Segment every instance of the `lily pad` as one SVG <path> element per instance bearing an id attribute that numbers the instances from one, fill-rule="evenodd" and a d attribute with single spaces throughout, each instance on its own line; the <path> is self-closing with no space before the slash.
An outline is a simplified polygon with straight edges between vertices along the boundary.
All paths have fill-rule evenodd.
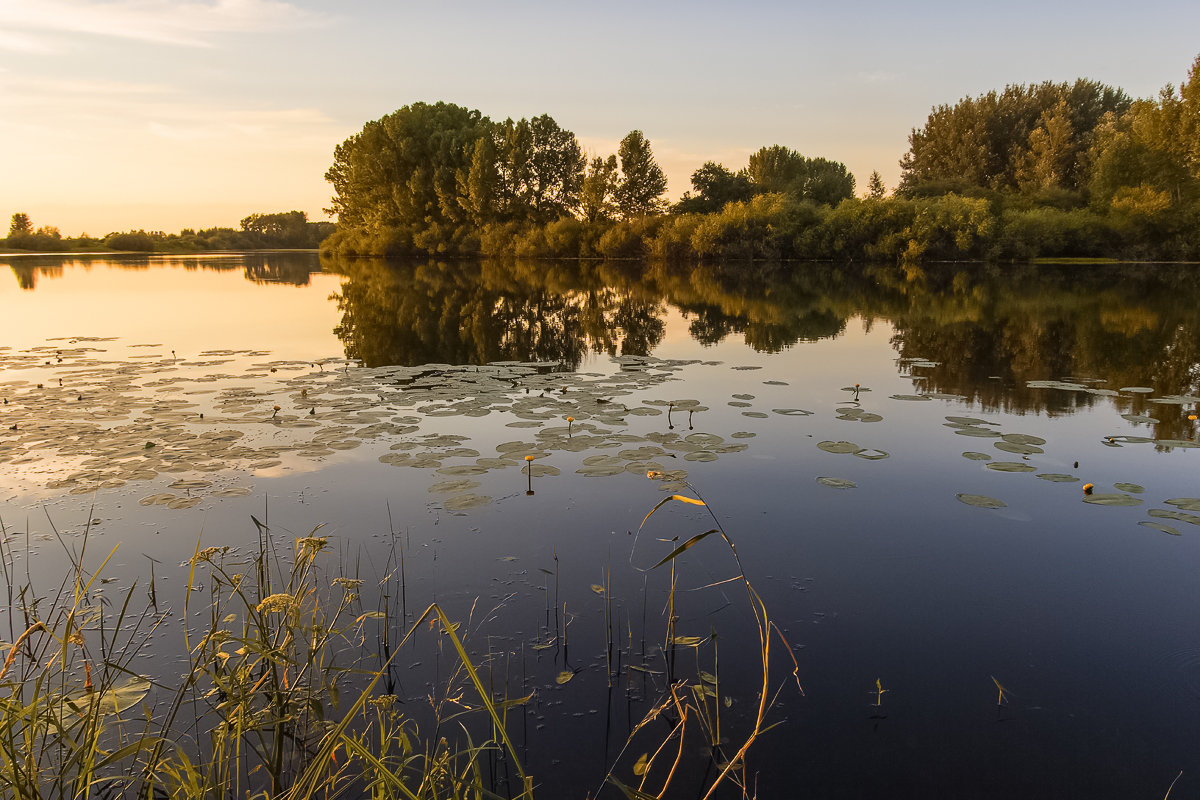
<path id="1" fill-rule="evenodd" d="M 832 477 L 817 477 L 817 482 L 830 488 L 843 489 L 857 488 L 857 484 L 853 481 L 847 479 Z"/>
<path id="2" fill-rule="evenodd" d="M 1167 534 L 1177 536 L 1181 535 L 1180 531 L 1173 527 L 1168 525 L 1147 520 L 1143 520 L 1138 523 L 1139 525 L 1154 529 Z"/>
<path id="3" fill-rule="evenodd" d="M 882 460 L 890 457 L 890 453 L 879 449 L 867 448 L 863 448 L 853 453 L 853 456 L 867 460 Z"/>
<path id="4" fill-rule="evenodd" d="M 1078 477 L 1068 474 L 1052 473 L 1039 473 L 1034 477 L 1051 482 L 1067 483 L 1076 482 L 1080 480 Z"/>
<path id="5" fill-rule="evenodd" d="M 928 401 L 932 399 L 927 395 L 896 394 L 890 396 L 890 399 L 906 401 Z"/>
<path id="6" fill-rule="evenodd" d="M 1170 519 L 1196 525 L 1200 525 L 1200 516 L 1190 514 L 1180 511 L 1172 511 L 1164 509 L 1152 509 L 1147 512 L 1149 516 L 1159 518 Z"/>
<path id="7" fill-rule="evenodd" d="M 1114 483 L 1114 487 L 1120 491 L 1135 494 L 1139 494 L 1144 493 L 1145 489 L 1143 486 L 1137 484 L 1122 482 Z"/>
<path id="8" fill-rule="evenodd" d="M 1024 444 L 1014 443 L 1007 441 L 998 441 L 993 445 L 998 449 L 1006 452 L 1023 455 L 1028 455 L 1041 454 L 1046 452 L 1041 448 L 1031 444 Z"/>
<path id="9" fill-rule="evenodd" d="M 994 430 L 985 428 L 970 426 L 955 429 L 955 434 L 960 435 L 982 438 L 998 438 L 1002 436 L 1001 432 Z"/>
<path id="10" fill-rule="evenodd" d="M 428 491 L 435 493 L 451 493 L 462 492 L 476 488 L 481 485 L 478 481 L 474 481 L 469 479 L 451 480 L 441 481 L 430 486 Z"/>
<path id="11" fill-rule="evenodd" d="M 789 416 L 808 416 L 813 414 L 814 412 L 802 409 L 792 408 L 778 408 L 776 409 L 772 409 L 773 413 Z"/>
<path id="12" fill-rule="evenodd" d="M 1046 444 L 1046 440 L 1040 437 L 1026 434 L 1004 434 L 1001 438 L 1006 442 L 1014 444 L 1032 445 L 1036 446 Z"/>
<path id="13" fill-rule="evenodd" d="M 961 454 L 965 458 L 976 461 L 992 461 L 992 455 L 985 453 L 970 451 L 966 451 Z"/>
<path id="14" fill-rule="evenodd" d="M 1200 512 L 1200 498 L 1177 498 L 1173 499 L 1168 499 L 1163 502 L 1181 509 L 1189 511 L 1195 511 Z"/>
<path id="15" fill-rule="evenodd" d="M 961 425 L 973 426 L 984 425 L 994 425 L 999 423 L 991 422 L 981 419 L 971 417 L 955 416 L 946 416 L 945 419 L 949 422 Z"/>
<path id="16" fill-rule="evenodd" d="M 838 454 L 849 454 L 858 452 L 862 448 L 854 443 L 846 441 L 822 441 L 816 446 L 820 449 L 826 452 Z"/>
<path id="17" fill-rule="evenodd" d="M 1109 506 L 1135 506 L 1143 504 L 1143 500 L 1131 496 L 1127 494 L 1107 493 L 1102 493 L 1098 494 L 1091 494 L 1083 496 L 1083 501 L 1086 503 Z"/>
<path id="18" fill-rule="evenodd" d="M 986 465 L 987 468 L 996 471 L 1012 473 L 1020 473 L 1035 472 L 1036 468 L 1032 465 L 1020 462 L 991 462 Z"/>
<path id="19" fill-rule="evenodd" d="M 962 503 L 976 507 L 994 509 L 1002 508 L 1006 507 L 1006 503 L 998 499 L 986 496 L 973 494 L 959 493 L 955 497 Z"/>
<path id="20" fill-rule="evenodd" d="M 466 493 L 453 496 L 444 501 L 443 506 L 447 511 L 455 511 L 464 510 L 485 505 L 491 502 L 492 498 L 488 496 L 482 496 L 471 493 Z"/>

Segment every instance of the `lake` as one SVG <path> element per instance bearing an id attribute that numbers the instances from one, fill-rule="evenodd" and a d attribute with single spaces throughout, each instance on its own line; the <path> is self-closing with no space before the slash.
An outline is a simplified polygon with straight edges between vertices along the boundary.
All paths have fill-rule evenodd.
<path id="1" fill-rule="evenodd" d="M 58 587 L 75 557 L 104 567 L 98 593 L 115 597 L 154 570 L 160 604 L 180 616 L 190 557 L 201 546 L 253 547 L 264 524 L 285 549 L 318 527 L 331 544 L 330 563 L 377 587 L 393 581 L 403 552 L 404 621 L 435 600 L 467 627 L 472 654 L 487 659 L 512 696 L 534 693 L 512 728 L 541 797 L 594 796 L 611 765 L 631 782 L 638 748 L 620 748 L 672 669 L 719 674 L 727 730 L 746 728 L 757 704 L 757 628 L 729 548 L 712 534 L 656 569 L 680 544 L 720 524 L 775 625 L 772 728 L 750 750 L 745 778 L 760 797 L 1156 797 L 1200 788 L 1200 582 L 1200 438 L 1200 282 L 1194 265 L 896 266 L 729 264 L 692 269 L 617 263 L 324 261 L 305 253 L 202 256 L 0 257 L 12 277 L 0 285 L 0 498 L 10 603 L 1 630 L 8 641 L 24 627 L 12 600 L 14 586 Z M 446 655 L 422 639 L 397 658 L 400 698 L 416 709 L 444 676 Z M 152 634 L 158 676 L 185 657 L 175 622 Z M 705 780 L 705 748 L 689 740 L 677 796 Z"/>

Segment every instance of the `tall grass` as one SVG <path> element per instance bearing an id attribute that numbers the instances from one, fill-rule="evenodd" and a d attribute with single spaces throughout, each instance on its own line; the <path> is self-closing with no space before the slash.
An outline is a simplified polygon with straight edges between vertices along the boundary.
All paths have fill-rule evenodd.
<path id="1" fill-rule="evenodd" d="M 26 798 L 265 798 L 368 797 L 376 799 L 532 798 L 538 785 L 513 737 L 514 711 L 531 702 L 522 644 L 519 691 L 510 689 L 511 653 L 502 665 L 494 653 L 471 657 L 464 640 L 493 618 L 496 610 L 456 622 L 436 603 L 409 617 L 402 542 L 394 534 L 388 572 L 380 584 L 326 571 L 330 545 L 318 528 L 292 542 L 285 555 L 268 523 L 254 519 L 258 545 L 244 554 L 226 547 L 196 547 L 189 561 L 182 603 L 182 657 L 176 667 L 151 664 L 150 642 L 170 618 L 150 581 L 145 609 L 135 610 L 136 582 L 113 605 L 102 601 L 96 578 L 113 553 L 90 570 L 86 533 L 69 576 L 52 593 L 37 595 L 30 580 L 17 575 L 8 531 L 4 529 L 0 556 L 10 604 L 21 624 L 12 626 L 0 669 L 0 796 Z M 723 785 L 749 797 L 745 755 L 768 726 L 767 715 L 780 689 L 772 673 L 772 642 L 782 638 L 741 566 L 735 546 L 714 515 L 715 528 L 686 540 L 649 571 L 671 566 L 665 634 L 657 653 L 635 657 L 633 627 L 622 637 L 619 607 L 614 609 L 611 567 L 603 575 L 606 682 L 610 696 L 623 677 L 629 698 L 635 671 L 661 681 L 612 762 L 602 783 L 634 800 L 671 796 L 687 765 L 692 740 L 707 748 L 710 769 L 700 794 L 711 798 Z M 733 688 L 720 680 L 716 631 L 705 637 L 678 636 L 675 627 L 678 570 L 683 553 L 714 533 L 725 542 L 735 569 L 728 581 L 741 583 L 757 632 L 762 670 L 750 726 L 730 742 L 731 724 L 721 718 Z M 395 658 L 420 635 L 449 666 L 440 672 L 421 720 L 398 697 Z M 567 608 L 559 609 L 556 551 L 554 641 L 566 647 Z M 642 526 L 671 499 L 708 508 L 701 499 L 675 496 L 652 508 Z M 641 781 L 634 787 L 619 779 L 631 771 Z"/>

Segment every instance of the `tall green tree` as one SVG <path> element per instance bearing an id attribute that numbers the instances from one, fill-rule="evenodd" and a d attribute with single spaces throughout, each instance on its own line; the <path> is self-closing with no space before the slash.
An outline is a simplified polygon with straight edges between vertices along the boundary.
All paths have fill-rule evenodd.
<path id="1" fill-rule="evenodd" d="M 1090 185 L 1092 203 L 1103 207 L 1116 201 L 1123 191 L 1137 189 L 1131 196 L 1149 197 L 1151 192 L 1162 193 L 1176 209 L 1200 202 L 1200 95 L 1200 57 L 1196 58 L 1182 87 L 1166 86 L 1155 100 L 1138 100 L 1123 116 L 1107 115 L 1098 128 L 1088 157 L 1091 164 Z M 1147 203 L 1139 202 L 1136 206 L 1147 207 Z"/>
<path id="2" fill-rule="evenodd" d="M 854 195 L 854 178 L 842 163 L 822 158 L 807 158 L 791 148 L 780 145 L 773 145 L 761 149 L 750 156 L 746 171 L 756 191 L 761 193 L 778 192 L 786 193 L 798 200 L 810 200 L 822 204 L 833 205 Z"/>
<path id="3" fill-rule="evenodd" d="M 988 189 L 1005 191 L 1040 190 L 1051 184 L 1070 190 L 1079 190 L 1087 183 L 1084 155 L 1092 143 L 1093 133 L 1108 112 L 1121 117 L 1131 107 L 1131 100 L 1122 90 L 1081 78 L 1073 83 L 1044 83 L 1033 85 L 1010 85 L 1000 92 L 995 91 L 932 109 L 923 128 L 913 130 L 909 137 L 910 148 L 901 161 L 902 174 L 899 192 L 907 195 L 935 193 L 950 190 Z"/>
<path id="4" fill-rule="evenodd" d="M 749 200 L 754 195 L 754 186 L 746 170 L 734 173 L 719 163 L 708 161 L 691 175 L 692 192 L 686 192 L 673 209 L 679 213 L 709 213 L 720 211 L 727 203 Z"/>
<path id="5" fill-rule="evenodd" d="M 22 212 L 17 212 L 12 215 L 9 231 L 8 233 L 9 237 L 25 234 L 33 234 L 33 226 L 27 214 Z"/>
<path id="6" fill-rule="evenodd" d="M 761 148 L 750 156 L 747 171 L 749 178 L 757 192 L 791 192 L 794 185 L 804 177 L 805 159 L 799 152 L 781 145 L 773 145 Z"/>
<path id="7" fill-rule="evenodd" d="M 667 188 L 667 180 L 665 174 L 654 159 L 650 144 L 640 130 L 634 130 L 624 137 L 618 147 L 621 175 L 616 194 L 617 207 L 624 218 L 629 219 L 647 216 L 663 209 L 665 205 L 663 198 Z"/>
<path id="8" fill-rule="evenodd" d="M 459 193 L 461 197 L 460 203 L 464 206 L 474 224 L 480 226 L 496 221 L 499 217 L 501 201 L 500 196 L 501 177 L 497 162 L 498 154 L 493 134 L 485 134 L 476 141 L 472 156 L 471 164 L 464 181 L 460 173 Z"/>
<path id="9" fill-rule="evenodd" d="M 337 214 L 341 225 L 351 230 L 371 232 L 398 228 L 412 232 L 440 225 L 451 225 L 467 221 L 469 213 L 460 201 L 459 186 L 461 176 L 469 175 L 478 139 L 491 130 L 491 123 L 477 111 L 442 102 L 434 104 L 413 103 L 367 125 L 335 148 L 334 162 L 325 175 L 335 192 L 329 212 Z"/>
<path id="10" fill-rule="evenodd" d="M 592 159 L 583 181 L 581 193 L 581 215 L 588 222 L 613 219 L 617 212 L 616 196 L 619 185 L 619 167 L 616 155 L 609 155 L 606 159 L 598 156 Z"/>
<path id="11" fill-rule="evenodd" d="M 573 132 L 559 126 L 549 115 L 544 114 L 529 121 L 532 146 L 530 154 L 531 194 L 533 215 L 538 221 L 550 221 L 570 214 L 578 209 L 584 174 L 586 159 Z"/>
<path id="12" fill-rule="evenodd" d="M 881 199 L 885 197 L 886 193 L 886 187 L 880 174 L 878 171 L 873 171 L 868 181 L 867 196 L 872 199 Z"/>
<path id="13" fill-rule="evenodd" d="M 250 234 L 253 238 L 253 244 L 259 246 L 292 247 L 296 248 L 310 246 L 307 216 L 305 212 L 295 211 L 272 213 L 255 213 L 241 220 L 240 224 L 243 232 Z"/>

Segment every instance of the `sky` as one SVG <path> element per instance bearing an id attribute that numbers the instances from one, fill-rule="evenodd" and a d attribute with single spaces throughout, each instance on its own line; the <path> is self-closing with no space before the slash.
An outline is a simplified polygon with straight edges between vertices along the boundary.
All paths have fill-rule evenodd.
<path id="1" fill-rule="evenodd" d="M 779 144 L 847 164 L 863 190 L 873 169 L 894 188 L 910 130 L 923 124 L 932 107 L 1016 83 L 1095 79 L 1144 98 L 1183 80 L 1200 50 L 1200 4 L 1193 0 L 989 2 L 653 2 L 510 2 L 371 0 L 0 0 L 0 217 L 24 211 L 36 226 L 53 225 L 69 236 L 142 228 L 175 232 L 184 228 L 235 227 L 249 213 L 300 210 L 324 220 L 332 189 L 324 179 L 335 146 L 370 121 L 413 102 L 443 100 L 479 110 L 494 120 L 549 114 L 575 133 L 588 153 L 607 156 L 632 129 L 643 130 L 667 175 L 673 199 L 689 188 L 691 173 L 708 159 L 738 170 L 760 146 Z"/>

